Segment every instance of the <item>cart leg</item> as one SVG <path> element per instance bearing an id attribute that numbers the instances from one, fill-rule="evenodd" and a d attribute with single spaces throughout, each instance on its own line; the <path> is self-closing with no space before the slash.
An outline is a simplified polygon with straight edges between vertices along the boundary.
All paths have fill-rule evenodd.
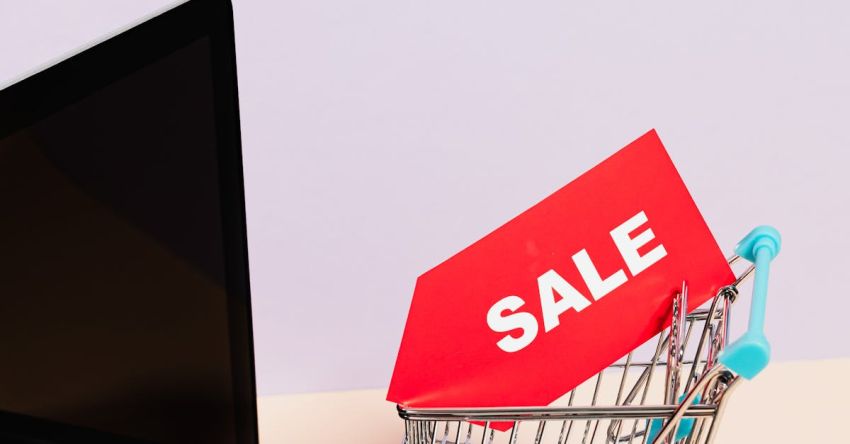
<path id="1" fill-rule="evenodd" d="M 724 368 L 722 365 L 717 365 L 708 372 L 694 387 L 687 395 L 675 411 L 673 416 L 666 422 L 660 431 L 653 444 L 659 444 L 665 442 L 665 440 L 675 429 L 688 409 L 702 390 L 713 380 L 720 375 Z"/>
<path id="2" fill-rule="evenodd" d="M 509 444 L 516 444 L 516 442 L 518 434 L 518 430 L 520 425 L 520 421 L 514 421 L 509 440 Z"/>
<path id="3" fill-rule="evenodd" d="M 708 432 L 705 444 L 711 444 L 715 438 L 721 419 L 726 407 L 727 402 L 727 398 L 737 386 L 740 378 L 735 377 L 729 384 L 719 401 L 717 411 Z"/>

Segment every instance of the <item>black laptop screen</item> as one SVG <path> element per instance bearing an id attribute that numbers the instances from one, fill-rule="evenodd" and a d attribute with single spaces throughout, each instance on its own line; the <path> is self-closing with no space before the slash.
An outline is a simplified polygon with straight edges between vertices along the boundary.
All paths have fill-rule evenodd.
<path id="1" fill-rule="evenodd" d="M 0 360 L 0 412 L 59 423 L 153 443 L 237 443 L 228 317 L 225 262 L 210 41 L 205 36 L 129 74 L 21 130 L 0 138 Z"/>

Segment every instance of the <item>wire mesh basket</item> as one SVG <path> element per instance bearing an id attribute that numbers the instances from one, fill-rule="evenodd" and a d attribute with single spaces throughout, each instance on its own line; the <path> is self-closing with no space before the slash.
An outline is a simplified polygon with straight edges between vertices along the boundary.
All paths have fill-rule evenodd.
<path id="1" fill-rule="evenodd" d="M 438 408 L 416 409 L 396 406 L 405 424 L 403 444 L 480 444 L 655 443 L 710 443 L 715 439 L 722 415 L 732 392 L 742 377 L 751 378 L 766 366 L 770 352 L 762 331 L 769 263 L 779 251 L 779 234 L 769 227 L 759 227 L 744 239 L 729 260 L 731 266 L 743 257 L 754 263 L 737 275 L 735 282 L 723 288 L 702 308 L 687 314 L 687 284 L 672 298 L 672 326 L 644 345 L 655 344 L 647 359 L 639 359 L 639 350 L 634 350 L 549 406 L 543 407 L 488 408 Z M 740 284 L 755 273 L 749 330 L 741 339 L 729 344 L 729 322 L 732 304 L 738 296 Z M 508 425 L 506 433 L 497 431 L 493 425 Z"/>

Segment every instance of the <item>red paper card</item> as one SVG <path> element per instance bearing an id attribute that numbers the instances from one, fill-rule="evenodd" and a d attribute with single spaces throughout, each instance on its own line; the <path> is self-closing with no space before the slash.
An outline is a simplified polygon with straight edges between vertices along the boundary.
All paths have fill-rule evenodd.
<path id="1" fill-rule="evenodd" d="M 670 325 L 672 296 L 685 280 L 689 285 L 689 311 L 712 297 L 719 288 L 732 282 L 735 278 L 654 129 L 485 237 L 418 278 L 387 399 L 408 407 L 478 407 L 547 405 Z"/>

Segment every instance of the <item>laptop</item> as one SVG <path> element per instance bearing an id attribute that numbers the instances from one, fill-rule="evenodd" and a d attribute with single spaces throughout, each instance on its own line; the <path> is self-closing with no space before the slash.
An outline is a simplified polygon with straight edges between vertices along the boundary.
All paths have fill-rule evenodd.
<path id="1" fill-rule="evenodd" d="M 228 0 L 190 0 L 0 91 L 0 443 L 189 443 L 240 444 L 257 442 L 256 411 L 242 169 L 232 17 Z"/>

